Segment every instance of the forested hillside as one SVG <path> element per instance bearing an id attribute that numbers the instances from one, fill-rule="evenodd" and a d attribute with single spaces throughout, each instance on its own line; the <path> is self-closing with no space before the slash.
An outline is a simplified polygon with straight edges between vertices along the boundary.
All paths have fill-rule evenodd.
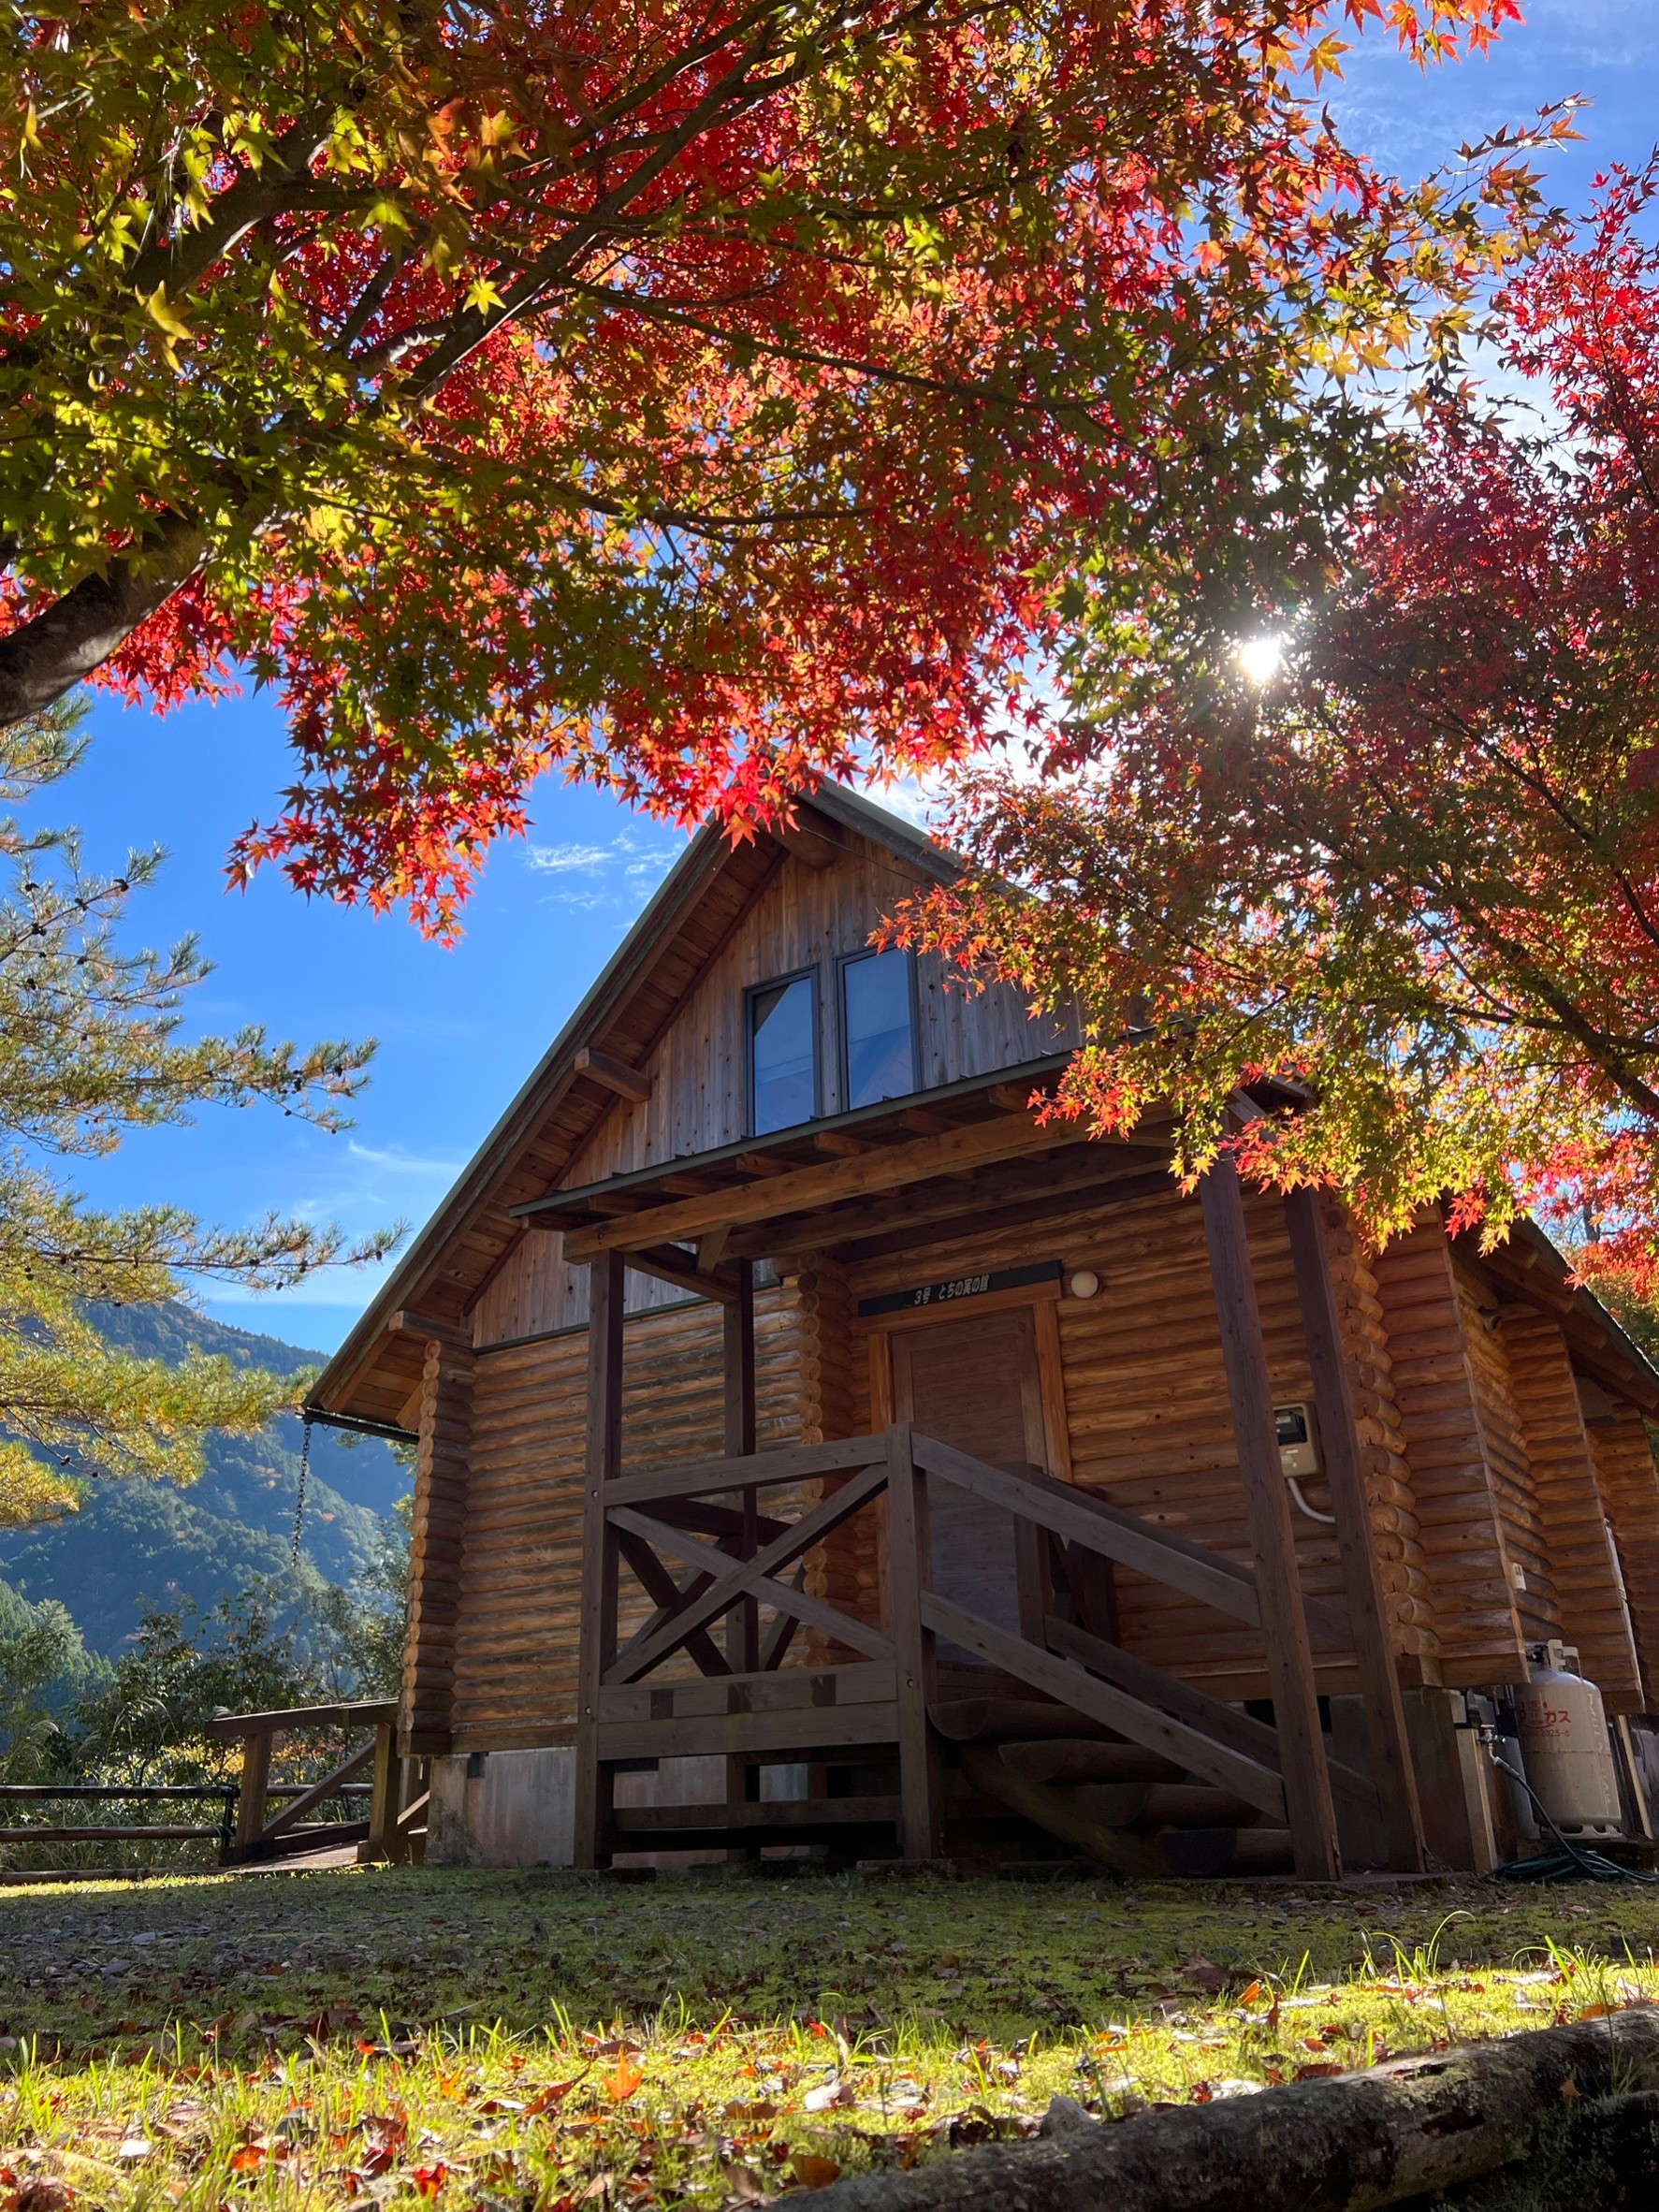
<path id="1" fill-rule="evenodd" d="M 0 1578 L 31 1602 L 52 1596 L 67 1606 L 91 1648 L 114 1652 L 148 1612 L 193 1600 L 205 1610 L 260 1578 L 288 1579 L 302 1435 L 300 1420 L 288 1415 L 254 1437 L 216 1435 L 207 1445 L 207 1473 L 189 1489 L 137 1480 L 110 1484 L 60 1522 L 0 1532 Z M 377 1523 L 407 1488 L 407 1477 L 386 1444 L 314 1429 L 301 1552 L 326 1579 L 349 1586 L 367 1564 L 376 1542 Z M 322 1355 L 171 1308 L 98 1308 L 95 1317 L 109 1340 L 141 1356 L 177 1361 L 193 1346 L 243 1363 L 287 1374 L 320 1362 Z"/>

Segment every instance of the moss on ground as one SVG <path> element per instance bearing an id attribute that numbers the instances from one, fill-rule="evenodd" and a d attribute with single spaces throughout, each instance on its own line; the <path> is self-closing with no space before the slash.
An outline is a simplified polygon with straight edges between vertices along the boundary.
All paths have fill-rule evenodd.
<path id="1" fill-rule="evenodd" d="M 1454 1883 L 1356 1893 L 1269 1885 L 1233 1886 L 676 1878 L 640 1886 L 545 1875 L 346 1869 L 319 1872 L 0 1890 L 0 2205 L 37 2212 L 70 2204 L 203 2207 L 433 2199 L 458 2206 L 718 2205 L 820 2183 L 837 2170 L 940 2155 L 954 2144 L 1028 2131 L 1060 2093 L 1114 2117 L 1149 2103 L 1208 2099 L 1659 1996 L 1659 1893 L 1625 1887 L 1525 1891 Z"/>

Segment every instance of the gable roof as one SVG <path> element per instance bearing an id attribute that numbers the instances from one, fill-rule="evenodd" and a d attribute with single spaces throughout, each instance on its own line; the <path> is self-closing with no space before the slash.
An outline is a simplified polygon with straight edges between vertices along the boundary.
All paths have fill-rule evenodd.
<path id="1" fill-rule="evenodd" d="M 472 1304 L 525 1231 L 510 1209 L 546 1194 L 617 1099 L 576 1067 L 577 1055 L 586 1047 L 636 1067 L 643 1064 L 689 993 L 792 851 L 820 868 L 848 850 L 847 832 L 902 859 L 923 876 L 948 882 L 960 865 L 916 825 L 840 785 L 825 785 L 797 808 L 792 826 L 736 845 L 710 825 L 697 831 L 556 1038 L 319 1376 L 307 1397 L 308 1410 L 376 1426 L 396 1427 L 401 1408 L 419 1380 L 425 1340 L 394 1326 L 402 1311 L 459 1330 Z"/>
<path id="2" fill-rule="evenodd" d="M 421 1373 L 426 1337 L 397 1326 L 402 1313 L 459 1332 L 476 1300 L 526 1231 L 521 1209 L 546 1195 L 617 1100 L 613 1093 L 581 1072 L 576 1056 L 587 1047 L 637 1068 L 644 1063 L 691 992 L 791 853 L 821 868 L 847 851 L 846 833 L 889 852 L 924 877 L 948 883 L 962 865 L 923 829 L 843 786 L 830 784 L 798 806 L 793 826 L 735 846 L 710 825 L 697 831 L 561 1029 L 307 1394 L 307 1409 L 348 1425 L 394 1430 Z M 1505 1248 L 1481 1256 L 1511 1290 L 1559 1319 L 1582 1367 L 1659 1416 L 1659 1368 L 1588 1290 L 1571 1284 L 1569 1265 L 1531 1220 L 1520 1224 Z"/>

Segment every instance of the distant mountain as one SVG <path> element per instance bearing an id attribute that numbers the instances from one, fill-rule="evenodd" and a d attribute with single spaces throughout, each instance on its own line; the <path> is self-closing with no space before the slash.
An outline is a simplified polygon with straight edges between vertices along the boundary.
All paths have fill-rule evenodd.
<path id="1" fill-rule="evenodd" d="M 145 1612 L 193 1599 L 205 1610 L 258 1577 L 285 1581 L 293 1575 L 292 1544 L 303 1425 L 297 1416 L 284 1416 L 255 1436 L 214 1435 L 208 1443 L 204 1476 L 189 1488 L 130 1479 L 96 1486 L 80 1511 L 56 1523 L 0 1531 L 0 1578 L 29 1601 L 55 1596 L 68 1608 L 92 1648 L 113 1652 L 135 1632 Z M 366 1565 L 375 1544 L 378 1521 L 409 1488 L 409 1477 L 386 1443 L 314 1427 L 301 1552 L 324 1579 L 349 1586 Z M 323 1355 L 218 1323 L 174 1304 L 165 1308 L 97 1307 L 92 1317 L 109 1341 L 138 1355 L 177 1362 L 192 1347 L 287 1375 L 322 1362 Z"/>

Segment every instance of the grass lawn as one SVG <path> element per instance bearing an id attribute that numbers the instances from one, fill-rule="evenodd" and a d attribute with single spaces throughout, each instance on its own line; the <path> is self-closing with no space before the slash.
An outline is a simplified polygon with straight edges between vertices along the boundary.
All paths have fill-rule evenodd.
<path id="1" fill-rule="evenodd" d="M 646 1887 L 550 1875 L 357 1870 L 0 1890 L 0 2208 L 49 2212 L 66 2205 L 213 2208 L 429 2200 L 482 2212 L 724 2205 L 822 2184 L 842 2170 L 946 2154 L 953 2145 L 1031 2130 L 1056 2093 L 1117 2117 L 1153 2103 L 1201 2100 L 1659 1996 L 1659 1889 L 1583 1887 L 1535 1891 L 1452 1883 L 1358 1895 L 1299 1887 L 1056 1884 L 665 1879 Z"/>

